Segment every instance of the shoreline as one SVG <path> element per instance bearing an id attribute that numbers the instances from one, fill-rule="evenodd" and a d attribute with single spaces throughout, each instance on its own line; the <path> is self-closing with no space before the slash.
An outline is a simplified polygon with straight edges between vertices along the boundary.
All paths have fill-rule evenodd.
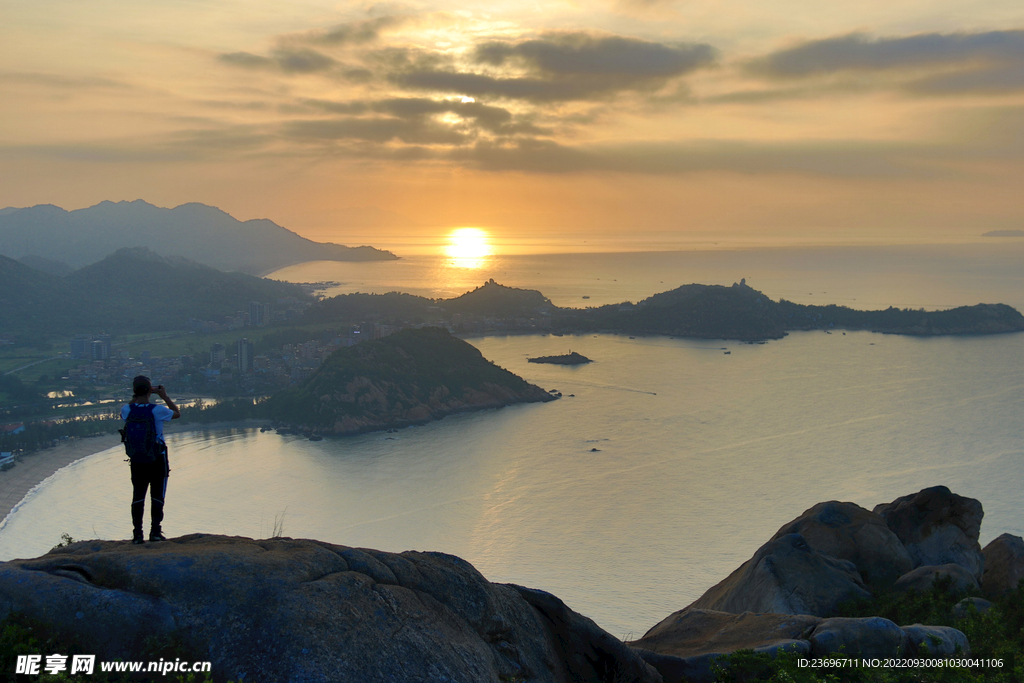
<path id="1" fill-rule="evenodd" d="M 21 456 L 14 468 L 0 472 L 0 525 L 34 488 L 60 470 L 86 457 L 120 446 L 117 433 L 94 436 L 71 438 L 60 442 L 57 446 L 32 452 Z M 186 423 L 179 425 L 168 425 L 165 433 L 169 435 L 208 430 L 258 428 L 267 424 L 264 420 L 245 420 L 232 422 L 219 422 L 206 424 Z"/>

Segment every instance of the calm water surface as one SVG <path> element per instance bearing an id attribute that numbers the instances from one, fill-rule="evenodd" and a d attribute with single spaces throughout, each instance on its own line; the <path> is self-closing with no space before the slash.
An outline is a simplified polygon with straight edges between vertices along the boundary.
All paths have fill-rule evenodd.
<path id="1" fill-rule="evenodd" d="M 486 357 L 544 387 L 564 392 L 562 400 L 457 416 L 395 433 L 314 442 L 254 430 L 179 434 L 170 439 L 172 463 L 165 530 L 172 536 L 198 531 L 266 538 L 282 519 L 285 535 L 388 550 L 441 550 L 467 558 L 491 581 L 512 582 L 549 590 L 617 636 L 638 636 L 669 613 L 685 606 L 745 560 L 780 527 L 819 500 L 850 500 L 869 507 L 938 483 L 984 502 L 983 544 L 1004 532 L 1024 535 L 1019 503 L 1024 471 L 1024 335 L 922 339 L 859 333 L 799 333 L 766 345 L 616 336 L 483 338 L 472 341 Z M 35 556 L 56 543 L 63 531 L 77 538 L 128 538 L 130 529 L 128 468 L 118 447 L 62 470 L 32 493 L 0 529 L 0 558 Z M 574 368 L 528 364 L 525 357 L 571 351 L 591 356 L 596 363 Z"/>

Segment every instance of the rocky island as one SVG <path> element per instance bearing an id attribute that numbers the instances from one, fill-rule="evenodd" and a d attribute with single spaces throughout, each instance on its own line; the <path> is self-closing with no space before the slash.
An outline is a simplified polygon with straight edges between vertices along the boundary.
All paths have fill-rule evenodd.
<path id="1" fill-rule="evenodd" d="M 786 524 L 744 564 L 692 604 L 672 613 L 637 640 L 623 643 L 549 593 L 516 585 L 490 583 L 465 560 L 438 552 L 389 552 L 286 538 L 259 540 L 197 533 L 139 547 L 128 541 L 82 541 L 54 549 L 42 557 L 0 563 L 0 627 L 8 638 L 43 638 L 62 651 L 96 653 L 98 661 L 175 659 L 212 662 L 213 680 L 293 681 L 305 683 L 411 681 L 491 682 L 712 683 L 722 667 L 728 680 L 769 680 L 771 662 L 833 658 L 963 658 L 976 648 L 975 657 L 1000 657 L 1010 675 L 1023 590 L 1024 539 L 1004 533 L 982 549 L 977 541 L 983 512 L 980 503 L 937 485 L 868 510 L 849 502 L 821 502 Z M 900 595 L 942 623 L 898 623 L 870 611 Z M 763 676 L 742 675 L 728 668 L 754 657 Z M 986 639 L 1006 633 L 1000 644 L 968 641 L 965 631 Z M 799 681 L 837 680 L 805 672 Z M 924 676 L 899 680 L 928 680 L 929 668 L 907 671 Z M 869 602 L 873 595 L 886 596 L 884 603 Z M 971 664 L 974 672 L 992 668 Z"/>
<path id="2" fill-rule="evenodd" d="M 304 384 L 275 394 L 258 406 L 261 416 L 324 435 L 346 435 L 426 423 L 454 413 L 500 407 L 522 402 L 546 402 L 555 398 L 543 389 L 486 360 L 475 347 L 453 336 L 443 328 L 427 327 L 406 330 L 378 340 L 364 342 L 333 352 Z"/>
<path id="3" fill-rule="evenodd" d="M 793 330 L 865 330 L 883 333 L 922 336 L 997 334 L 1024 331 L 1024 315 L 1006 304 L 980 304 L 936 311 L 891 308 L 869 311 L 834 305 L 822 306 L 797 304 L 783 299 L 775 301 L 743 280 L 730 286 L 689 284 L 641 300 L 580 309 L 557 307 L 539 291 L 510 288 L 492 281 L 457 298 L 434 300 L 407 294 L 346 294 L 315 303 L 306 314 L 306 320 L 321 321 L 372 313 L 388 320 L 459 316 L 464 332 L 496 324 L 496 329 L 545 332 L 564 334 L 609 332 L 616 333 L 750 341 L 780 339 Z"/>
<path id="4" fill-rule="evenodd" d="M 571 352 L 568 354 L 549 356 L 545 356 L 533 358 L 528 358 L 527 361 L 531 363 L 566 365 L 577 365 L 590 363 L 594 361 L 576 352 Z"/>

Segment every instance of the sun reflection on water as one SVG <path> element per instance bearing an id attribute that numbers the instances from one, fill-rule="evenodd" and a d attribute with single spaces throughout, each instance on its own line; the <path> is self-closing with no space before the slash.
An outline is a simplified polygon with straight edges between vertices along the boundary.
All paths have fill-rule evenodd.
<path id="1" fill-rule="evenodd" d="M 452 230 L 447 237 L 447 243 L 444 248 L 444 254 L 448 257 L 447 266 L 452 267 L 470 269 L 479 269 L 488 264 L 493 251 L 489 234 L 483 229 L 467 227 Z"/>

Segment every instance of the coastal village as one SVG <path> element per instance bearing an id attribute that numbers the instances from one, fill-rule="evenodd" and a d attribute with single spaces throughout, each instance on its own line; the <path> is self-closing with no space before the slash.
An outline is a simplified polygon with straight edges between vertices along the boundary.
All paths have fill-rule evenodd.
<path id="1" fill-rule="evenodd" d="M 269 303 L 252 301 L 247 309 L 218 321 L 189 319 L 190 329 L 127 342 L 109 334 L 78 333 L 69 338 L 67 349 L 51 360 L 63 361 L 59 374 L 51 379 L 65 387 L 48 393 L 48 402 L 10 408 L 28 408 L 36 417 L 26 420 L 8 420 L 0 426 L 0 430 L 0 467 L 11 467 L 27 446 L 12 438 L 22 434 L 32 424 L 54 432 L 56 439 L 67 436 L 61 426 L 87 417 L 111 418 L 113 408 L 120 405 L 133 376 L 144 375 L 163 385 L 187 407 L 214 404 L 221 397 L 257 397 L 304 383 L 333 352 L 366 341 L 384 338 L 403 330 L 439 326 L 456 335 L 472 335 L 545 332 L 551 329 L 551 319 L 541 311 L 534 317 L 501 317 L 448 312 L 435 307 L 429 320 L 380 320 L 381 316 L 369 314 L 362 321 L 320 325 L 313 331 L 299 326 L 309 303 L 289 298 Z M 145 347 L 181 338 L 196 352 L 171 355 L 156 353 Z M 275 344 L 267 339 L 282 333 L 294 339 L 307 335 L 304 340 Z M 336 283 L 305 283 L 304 288 L 312 294 Z M 51 410 L 62 414 L 54 419 L 39 419 L 37 414 Z"/>

